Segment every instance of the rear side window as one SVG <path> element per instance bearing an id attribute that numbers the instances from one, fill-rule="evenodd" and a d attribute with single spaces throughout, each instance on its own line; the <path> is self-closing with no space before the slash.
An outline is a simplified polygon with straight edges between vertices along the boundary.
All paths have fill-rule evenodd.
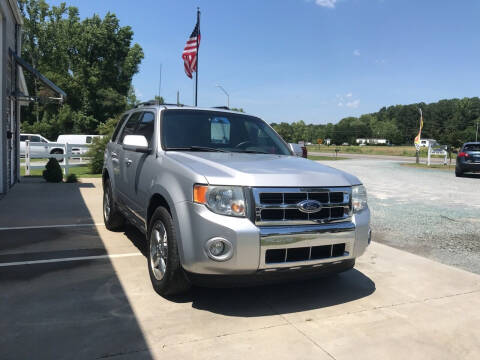
<path id="1" fill-rule="evenodd" d="M 92 142 L 92 137 L 91 136 L 87 136 L 86 138 L 86 142 L 87 144 L 91 144 Z"/>
<path id="2" fill-rule="evenodd" d="M 141 114 L 143 114 L 141 112 L 137 112 L 133 114 L 132 114 L 125 125 L 120 135 L 118 143 L 123 145 L 123 139 L 124 139 L 126 135 L 133 135 L 137 125 L 139 119 Z"/>
<path id="3" fill-rule="evenodd" d="M 118 139 L 117 138 L 119 132 L 128 116 L 128 114 L 125 114 L 119 121 L 112 135 L 111 141 L 114 142 Z"/>
<path id="4" fill-rule="evenodd" d="M 465 145 L 463 151 L 480 151 L 480 144 L 467 144 L 469 145 Z"/>
<path id="5" fill-rule="evenodd" d="M 150 148 L 152 143 L 154 131 L 155 114 L 151 112 L 144 112 L 142 117 L 135 131 L 135 135 L 144 135 L 147 140 Z"/>
<path id="6" fill-rule="evenodd" d="M 24 142 L 25 141 L 28 139 L 28 136 L 24 135 L 20 135 L 20 141 Z"/>

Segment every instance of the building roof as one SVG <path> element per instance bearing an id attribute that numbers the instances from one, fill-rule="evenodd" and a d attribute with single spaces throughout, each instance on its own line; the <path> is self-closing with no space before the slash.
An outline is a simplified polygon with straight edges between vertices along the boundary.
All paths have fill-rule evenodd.
<path id="1" fill-rule="evenodd" d="M 8 0 L 10 7 L 15 18 L 17 24 L 22 25 L 23 25 L 23 17 L 18 6 L 18 4 L 16 0 Z"/>

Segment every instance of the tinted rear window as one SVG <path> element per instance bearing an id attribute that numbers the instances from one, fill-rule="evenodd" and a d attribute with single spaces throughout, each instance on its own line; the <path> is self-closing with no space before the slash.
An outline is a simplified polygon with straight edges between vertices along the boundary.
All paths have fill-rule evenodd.
<path id="1" fill-rule="evenodd" d="M 467 144 L 469 145 L 465 145 L 463 151 L 480 151 L 480 144 Z"/>

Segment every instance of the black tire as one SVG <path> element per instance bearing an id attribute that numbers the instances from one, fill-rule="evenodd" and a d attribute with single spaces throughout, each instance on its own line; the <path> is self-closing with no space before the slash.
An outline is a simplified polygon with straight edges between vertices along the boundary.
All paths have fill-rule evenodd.
<path id="1" fill-rule="evenodd" d="M 62 155 L 63 153 L 64 152 L 60 149 L 56 149 L 52 150 L 50 154 L 53 155 Z M 59 159 L 58 159 L 55 157 L 59 163 L 63 162 L 64 160 L 63 158 Z"/>
<path id="2" fill-rule="evenodd" d="M 104 185 L 103 208 L 103 212 L 104 222 L 107 229 L 113 231 L 117 231 L 121 229 L 125 223 L 125 219 L 123 215 L 117 208 L 112 196 L 112 192 L 111 185 L 109 179 L 106 179 Z"/>
<path id="3" fill-rule="evenodd" d="M 150 221 L 148 229 L 148 249 L 147 264 L 152 285 L 155 291 L 160 295 L 165 297 L 179 295 L 186 292 L 190 289 L 191 285 L 181 265 L 178 249 L 176 232 L 171 215 L 165 207 L 158 207 L 153 214 Z M 161 241 L 156 240 L 156 235 L 160 235 Z M 162 260 L 164 267 L 162 272 L 160 263 Z M 161 236 L 166 234 L 166 238 Z M 156 263 L 154 259 L 158 260 Z M 163 244 L 161 247 L 160 242 Z"/>
<path id="4" fill-rule="evenodd" d="M 463 172 L 456 170 L 455 169 L 455 173 L 456 177 L 463 177 Z"/>

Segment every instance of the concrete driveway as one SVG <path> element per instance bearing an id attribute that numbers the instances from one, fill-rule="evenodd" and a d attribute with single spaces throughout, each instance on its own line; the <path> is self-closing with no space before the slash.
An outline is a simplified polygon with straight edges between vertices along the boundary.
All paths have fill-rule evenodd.
<path id="1" fill-rule="evenodd" d="M 333 277 L 306 282 L 242 289 L 194 289 L 188 296 L 172 301 L 158 296 L 151 287 L 144 255 L 145 247 L 141 234 L 129 227 L 125 233 L 111 233 L 102 226 L 101 209 L 101 184 L 99 179 L 89 179 L 79 184 L 22 183 L 16 186 L 0 203 L 0 350 L 2 359 L 92 359 L 96 358 L 135 359 L 361 359 L 477 359 L 480 351 L 480 276 L 435 262 L 382 244 L 374 243 L 358 262 L 356 269 Z"/>

